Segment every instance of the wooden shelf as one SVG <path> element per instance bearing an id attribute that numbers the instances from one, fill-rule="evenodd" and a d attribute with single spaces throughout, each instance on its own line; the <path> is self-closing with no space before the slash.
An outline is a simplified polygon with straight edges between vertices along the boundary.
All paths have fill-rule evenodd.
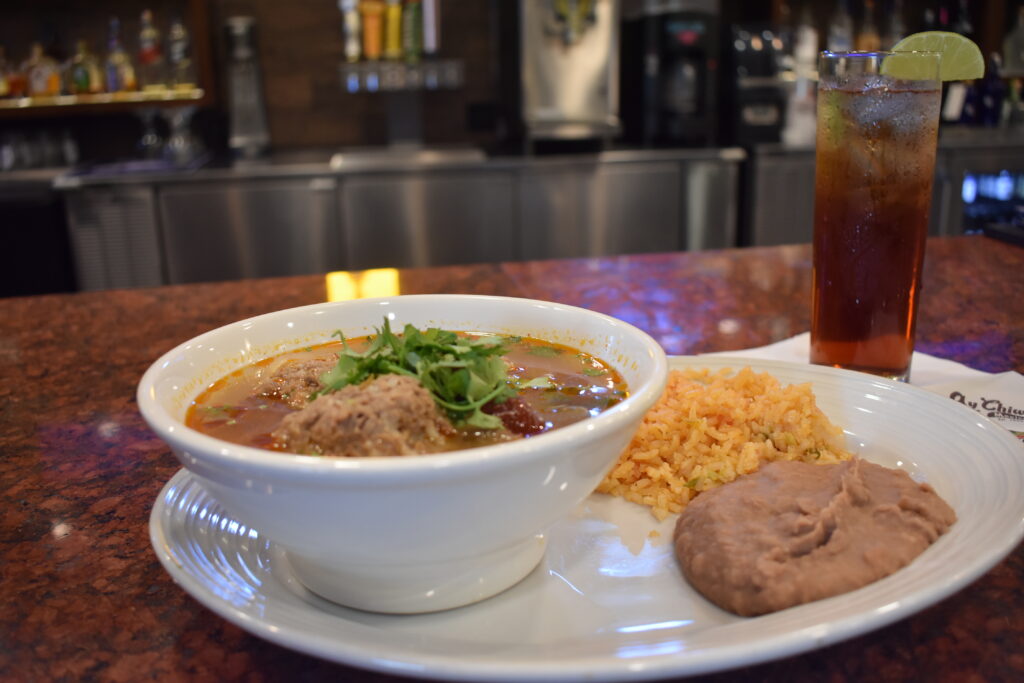
<path id="1" fill-rule="evenodd" d="M 162 12 L 165 20 L 176 13 L 182 16 L 190 34 L 196 83 L 203 86 L 189 89 L 157 89 L 126 93 L 13 98 L 0 99 L 0 120 L 42 118 L 129 112 L 148 107 L 169 107 L 196 106 L 206 108 L 217 104 L 218 87 L 212 52 L 210 21 L 210 0 L 159 0 L 152 9 Z M 38 24 L 50 22 L 61 35 L 71 35 L 72 25 L 83 35 L 106 35 L 106 20 L 112 14 L 127 14 L 130 6 L 132 14 L 138 10 L 134 5 L 123 1 L 99 3 L 96 7 L 89 3 L 70 3 L 65 0 L 37 0 L 33 3 L 23 3 L 13 18 L 4 13 L 4 33 L 9 39 L 12 31 L 32 32 Z M 27 45 L 22 45 L 21 51 L 27 51 Z"/>
<path id="2" fill-rule="evenodd" d="M 131 110 L 151 106 L 169 107 L 205 104 L 209 98 L 208 94 L 202 87 L 182 90 L 167 89 L 107 94 L 31 97 L 0 99 L 0 118 L 23 116 L 60 116 L 91 113 L 102 113 Z"/>

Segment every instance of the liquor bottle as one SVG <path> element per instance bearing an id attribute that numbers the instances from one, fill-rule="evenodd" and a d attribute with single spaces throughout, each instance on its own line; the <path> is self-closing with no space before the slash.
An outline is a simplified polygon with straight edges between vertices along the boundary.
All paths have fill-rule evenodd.
<path id="1" fill-rule="evenodd" d="M 384 45 L 383 54 L 386 59 L 397 60 L 402 57 L 402 0 L 387 0 L 384 24 Z"/>
<path id="2" fill-rule="evenodd" d="M 133 91 L 138 87 L 134 67 L 128 54 L 122 47 L 120 36 L 120 22 L 116 17 L 112 17 L 109 26 L 109 35 L 108 52 L 105 67 L 106 90 L 111 93 Z"/>
<path id="3" fill-rule="evenodd" d="M 1002 77 L 1001 63 L 998 55 L 992 54 L 989 59 L 984 76 L 981 80 L 976 82 L 977 98 L 977 104 L 975 124 L 988 127 L 995 127 L 1000 124 L 1003 111 L 1003 105 L 1007 89 Z"/>
<path id="4" fill-rule="evenodd" d="M 1024 90 L 1024 82 L 1019 78 L 1013 78 L 1009 80 L 1009 85 L 1006 99 L 1004 101 L 1004 106 L 1002 120 L 1003 125 L 1013 128 L 1024 127 L 1024 95 L 1021 90 Z"/>
<path id="5" fill-rule="evenodd" d="M 24 97 L 27 93 L 27 84 L 24 72 L 20 68 L 12 62 L 7 65 L 6 78 L 7 96 L 14 98 Z"/>
<path id="6" fill-rule="evenodd" d="M 938 22 L 935 11 L 931 7 L 927 7 L 923 10 L 920 31 L 933 31 L 938 29 Z"/>
<path id="7" fill-rule="evenodd" d="M 1020 6 L 1018 10 L 1017 24 L 1006 36 L 1003 42 L 1003 73 L 1006 78 L 1024 78 L 1024 6 Z"/>
<path id="8" fill-rule="evenodd" d="M 842 51 L 848 51 L 853 49 L 853 21 L 848 9 L 848 0 L 837 0 L 835 9 L 829 19 L 827 38 L 827 48 L 831 51 L 837 52 Z"/>
<path id="9" fill-rule="evenodd" d="M 937 30 L 950 31 L 952 23 L 952 13 L 949 6 L 950 2 L 949 0 L 939 0 L 938 4 L 937 21 Z"/>
<path id="10" fill-rule="evenodd" d="M 27 91 L 29 96 L 51 96 L 60 94 L 60 68 L 56 61 L 45 54 L 43 47 L 40 43 L 33 43 L 30 50 L 30 55 L 22 67 L 27 83 Z"/>
<path id="11" fill-rule="evenodd" d="M 72 94 L 93 94 L 102 92 L 104 87 L 103 78 L 98 59 L 89 51 L 87 41 L 79 40 L 76 47 L 76 53 L 70 60 L 67 71 L 67 91 Z"/>
<path id="12" fill-rule="evenodd" d="M 419 63 L 423 55 L 423 22 L 422 5 L 420 0 L 406 0 L 402 18 L 402 50 L 405 61 L 411 64 Z"/>
<path id="13" fill-rule="evenodd" d="M 383 15 L 385 7 L 382 0 L 363 0 L 360 5 L 360 11 L 362 20 L 363 40 L 363 55 L 365 59 L 373 61 L 380 59 L 382 54 L 383 32 Z"/>
<path id="14" fill-rule="evenodd" d="M 6 57 L 6 49 L 0 44 L 0 99 L 9 96 L 9 87 L 8 78 L 9 68 Z"/>
<path id="15" fill-rule="evenodd" d="M 422 0 L 423 50 L 424 54 L 428 56 L 433 56 L 438 53 L 440 46 L 440 27 L 439 0 Z"/>
<path id="16" fill-rule="evenodd" d="M 164 62 L 161 44 L 161 36 L 159 30 L 154 26 L 152 12 L 147 9 L 142 12 L 140 20 L 138 64 L 138 77 L 139 83 L 144 90 L 161 89 L 165 88 Z"/>
<path id="17" fill-rule="evenodd" d="M 196 88 L 197 80 L 191 55 L 190 35 L 184 23 L 180 17 L 175 17 L 172 21 L 168 33 L 168 82 L 171 88 L 179 90 Z"/>
<path id="18" fill-rule="evenodd" d="M 951 31 L 957 33 L 974 40 L 974 28 L 970 16 L 967 0 L 959 0 L 957 11 L 951 22 L 950 27 Z"/>
<path id="19" fill-rule="evenodd" d="M 361 43 L 361 19 L 357 0 L 339 0 L 338 5 L 342 15 L 342 22 L 345 59 L 351 63 L 358 62 L 362 54 Z"/>
<path id="20" fill-rule="evenodd" d="M 908 34 L 903 19 L 903 0 L 892 0 L 885 13 L 886 18 L 884 23 L 885 27 L 881 41 L 883 49 L 889 50 Z"/>
<path id="21" fill-rule="evenodd" d="M 865 0 L 864 7 L 864 15 L 861 24 L 860 31 L 856 34 L 855 49 L 859 51 L 876 51 L 880 49 L 881 45 L 881 38 L 875 20 L 875 13 L 874 0 Z"/>
<path id="22" fill-rule="evenodd" d="M 980 94 L 976 83 L 954 82 L 947 88 L 943 105 L 943 123 L 950 124 L 958 123 L 969 126 L 978 124 L 980 115 Z M 956 118 L 956 106 L 959 102 L 959 118 Z"/>

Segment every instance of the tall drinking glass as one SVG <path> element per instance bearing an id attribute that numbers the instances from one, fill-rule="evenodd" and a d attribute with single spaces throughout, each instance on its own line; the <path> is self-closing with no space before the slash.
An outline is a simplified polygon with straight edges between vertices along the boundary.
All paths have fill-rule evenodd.
<path id="1" fill-rule="evenodd" d="M 909 377 L 934 172 L 941 93 L 938 53 L 824 53 L 819 61 L 811 344 L 810 362 L 864 371 L 904 381 Z M 896 54 L 896 60 L 914 59 L 916 80 L 902 80 L 886 75 L 885 60 Z"/>

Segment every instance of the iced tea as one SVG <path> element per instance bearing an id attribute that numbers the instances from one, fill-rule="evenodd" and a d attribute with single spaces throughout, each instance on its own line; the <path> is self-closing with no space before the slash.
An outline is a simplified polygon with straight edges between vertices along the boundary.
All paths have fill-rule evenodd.
<path id="1" fill-rule="evenodd" d="M 938 80 L 902 82 L 877 74 L 877 65 L 866 73 L 834 74 L 823 64 L 819 81 L 811 348 L 811 361 L 906 380 L 909 372 L 934 172 L 941 89 Z"/>

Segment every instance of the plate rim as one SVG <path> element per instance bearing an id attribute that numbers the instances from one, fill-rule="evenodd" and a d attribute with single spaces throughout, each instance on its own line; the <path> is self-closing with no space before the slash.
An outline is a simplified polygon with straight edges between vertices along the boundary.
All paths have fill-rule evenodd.
<path id="1" fill-rule="evenodd" d="M 193 478 L 201 486 L 201 478 L 182 468 L 165 483 L 152 507 L 149 522 L 150 541 L 163 568 L 183 590 L 211 611 L 253 635 L 296 651 L 344 665 L 391 674 L 433 679 L 508 681 L 517 680 L 607 681 L 644 680 L 704 674 L 758 664 L 812 651 L 885 627 L 937 603 L 958 592 L 1003 560 L 1024 539 L 1024 515 L 1017 519 L 1014 533 L 1008 534 L 1000 546 L 950 575 L 927 591 L 917 590 L 887 612 L 870 615 L 865 609 L 821 624 L 809 624 L 760 641 L 741 643 L 688 652 L 684 658 L 675 653 L 647 656 L 641 661 L 593 657 L 558 662 L 545 659 L 536 662 L 502 659 L 492 661 L 417 653 L 392 653 L 386 656 L 367 651 L 364 643 L 348 644 L 317 634 L 303 634 L 257 619 L 214 594 L 174 559 L 162 524 L 165 494 L 173 487 Z M 1016 438 L 999 425 L 963 405 L 922 388 L 874 376 L 829 367 L 724 354 L 702 356 L 669 356 L 669 370 L 700 365 L 723 367 L 748 365 L 761 372 L 775 367 L 815 375 L 843 377 L 885 391 L 907 392 L 949 409 L 966 411 L 986 429 L 994 429 L 995 438 L 1019 445 Z"/>

